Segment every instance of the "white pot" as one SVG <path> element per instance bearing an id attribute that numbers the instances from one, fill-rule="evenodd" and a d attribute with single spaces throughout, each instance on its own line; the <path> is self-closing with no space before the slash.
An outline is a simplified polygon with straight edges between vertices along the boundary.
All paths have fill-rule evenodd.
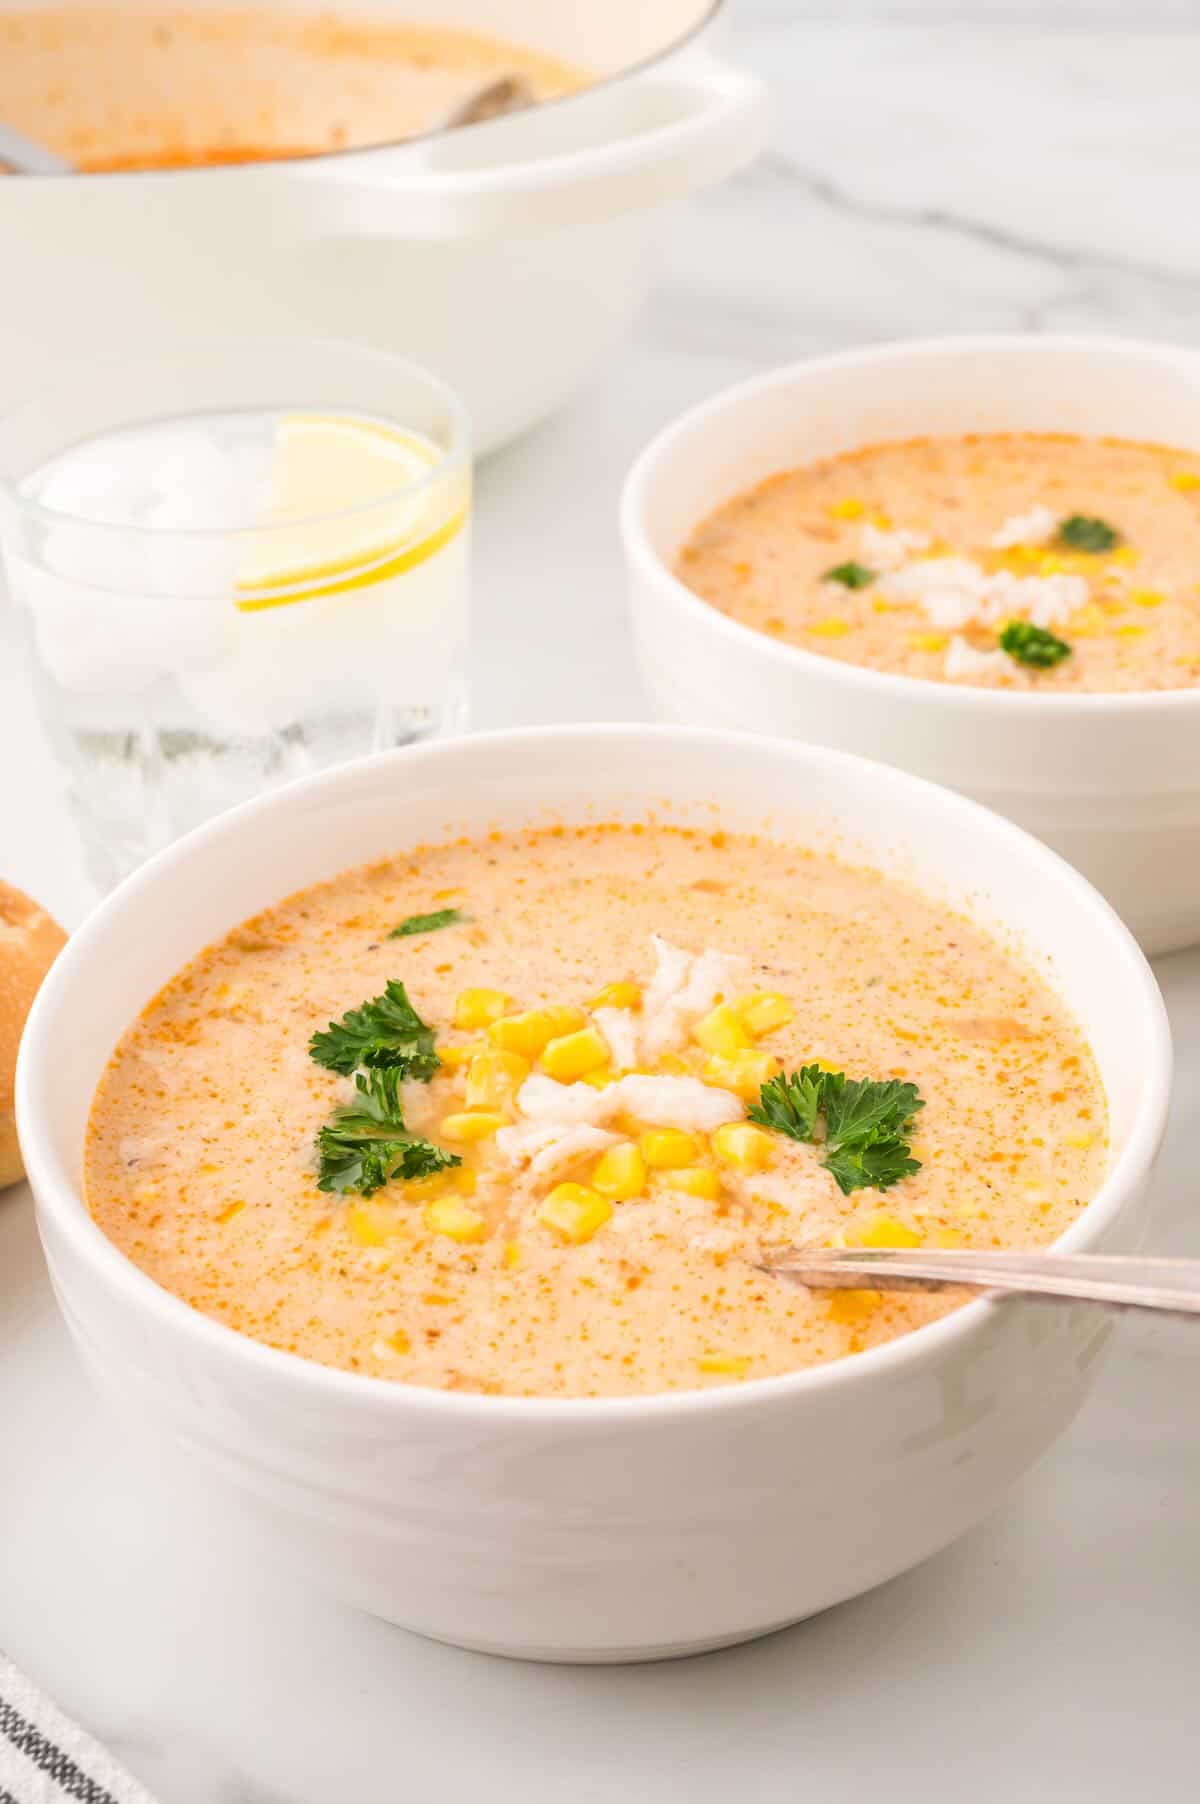
<path id="1" fill-rule="evenodd" d="M 1104 901 L 1051 852 L 997 817 L 919 780 L 827 750 L 725 734 L 633 727 L 550 729 L 434 743 L 320 774 L 223 816 L 160 854 L 105 901 L 68 944 L 43 986 L 24 1035 L 17 1078 L 17 1120 L 55 1290 L 84 1361 L 102 1389 L 202 1497 L 205 1509 L 290 1559 L 308 1584 L 423 1633 L 492 1652 L 564 1660 L 610 1660 L 682 1654 L 750 1637 L 861 1592 L 933 1553 L 984 1514 L 1066 1426 L 1090 1385 L 1110 1321 L 1078 1307 L 981 1300 L 902 1339 L 822 1368 L 721 1389 L 626 1399 L 536 1400 L 432 1391 L 327 1369 L 240 1336 L 162 1290 L 102 1236 L 79 1198 L 84 1133 L 93 1090 L 122 1030 L 183 962 L 242 918 L 296 889 L 411 843 L 539 820 L 661 816 L 711 829 L 715 822 L 852 850 L 1012 937 L 1064 999 L 1093 1046 L 1111 1110 L 1111 1165 L 1101 1191 L 1060 1244 L 1127 1251 L 1138 1242 L 1147 1177 L 1163 1133 L 1172 1064 L 1164 1007 L 1141 953 Z"/>
<path id="2" fill-rule="evenodd" d="M 1200 940 L 1200 689 L 1134 694 L 1027 693 L 954 686 L 888 674 L 817 655 L 746 628 L 704 603 L 671 573 L 676 555 L 695 524 L 721 501 L 776 471 L 883 440 L 965 432 L 1051 431 L 1130 438 L 1200 449 L 1200 357 L 1194 351 L 1116 340 L 1013 337 L 933 340 L 861 350 L 792 365 L 724 392 L 670 426 L 642 453 L 627 481 L 621 514 L 641 672 L 659 712 L 667 719 L 779 733 L 857 752 L 945 783 L 1004 813 L 1060 851 L 1105 893 L 1151 954 L 1165 952 Z"/>
<path id="3" fill-rule="evenodd" d="M 349 339 L 400 353 L 433 369 L 459 391 L 473 416 L 476 442 L 485 452 L 552 411 L 585 380 L 629 323 L 650 285 L 668 204 L 726 174 L 756 154 L 765 128 L 762 84 L 715 58 L 710 44 L 720 0 L 609 0 L 592 8 L 548 6 L 545 0 L 427 0 L 421 19 L 472 28 L 576 61 L 606 77 L 594 88 L 522 115 L 417 142 L 267 165 L 47 178 L 0 177 L 0 243 L 6 248 L 0 342 L 0 411 L 45 381 L 63 353 L 119 355 L 197 340 L 296 335 Z"/>

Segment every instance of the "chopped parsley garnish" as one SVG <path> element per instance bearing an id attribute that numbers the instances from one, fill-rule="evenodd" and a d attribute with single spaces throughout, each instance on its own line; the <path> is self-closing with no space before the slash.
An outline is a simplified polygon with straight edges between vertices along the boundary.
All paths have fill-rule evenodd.
<path id="1" fill-rule="evenodd" d="M 384 994 L 345 1014 L 340 1022 L 331 1022 L 325 1031 L 314 1033 L 309 1044 L 310 1057 L 323 1066 L 348 1077 L 359 1067 L 393 1068 L 402 1076 L 428 1082 L 440 1064 L 434 1047 L 434 1032 L 419 1016 L 408 999 L 403 983 L 389 979 Z"/>
<path id="2" fill-rule="evenodd" d="M 822 580 L 840 584 L 850 590 L 860 590 L 870 585 L 876 579 L 876 572 L 862 564 L 854 561 L 848 561 L 835 566 L 824 572 Z"/>
<path id="3" fill-rule="evenodd" d="M 416 1179 L 462 1163 L 460 1157 L 406 1130 L 398 1088 L 402 1074 L 397 1066 L 357 1073 L 356 1080 L 357 1098 L 338 1108 L 317 1136 L 319 1190 L 342 1193 L 355 1192 L 368 1196 L 394 1179 Z"/>
<path id="4" fill-rule="evenodd" d="M 1016 661 L 1033 668 L 1051 668 L 1071 654 L 1072 648 L 1068 643 L 1047 630 L 1024 621 L 1013 621 L 1007 624 L 999 636 L 999 647 Z"/>
<path id="5" fill-rule="evenodd" d="M 1112 551 L 1122 542 L 1120 533 L 1103 519 L 1076 514 L 1066 518 L 1059 524 L 1055 542 L 1066 548 L 1094 554 L 1102 554 Z"/>
<path id="6" fill-rule="evenodd" d="M 868 1186 L 884 1191 L 920 1169 L 920 1162 L 912 1157 L 909 1138 L 913 1119 L 924 1103 L 914 1083 L 897 1080 L 853 1080 L 814 1064 L 769 1080 L 761 1086 L 759 1102 L 748 1110 L 748 1119 L 803 1143 L 821 1139 L 826 1152 L 821 1164 L 831 1172 L 844 1195 Z M 817 1133 L 823 1121 L 823 1136 Z"/>
<path id="7" fill-rule="evenodd" d="M 400 922 L 388 935 L 388 939 L 405 937 L 436 931 L 460 923 L 466 918 L 460 909 L 451 907 L 428 913 L 411 915 Z"/>
<path id="8" fill-rule="evenodd" d="M 822 1106 L 825 1080 L 828 1075 L 819 1065 L 804 1066 L 799 1072 L 785 1073 L 761 1085 L 759 1102 L 748 1110 L 749 1119 L 799 1141 L 812 1142 Z"/>

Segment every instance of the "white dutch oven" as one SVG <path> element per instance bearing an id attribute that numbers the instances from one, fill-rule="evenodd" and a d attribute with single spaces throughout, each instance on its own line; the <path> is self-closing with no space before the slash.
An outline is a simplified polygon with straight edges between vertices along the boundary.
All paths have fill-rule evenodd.
<path id="1" fill-rule="evenodd" d="M 703 603 L 671 573 L 675 556 L 694 525 L 718 503 L 773 472 L 878 441 L 928 435 L 1030 430 L 1116 436 L 1200 449 L 1200 355 L 1188 350 L 1116 340 L 1011 337 L 934 340 L 860 350 L 792 365 L 729 390 L 686 414 L 646 448 L 628 478 L 621 512 L 641 672 L 660 713 L 667 719 L 778 733 L 855 751 L 945 783 L 1004 813 L 1060 851 L 1105 893 L 1151 954 L 1200 940 L 1200 689 L 1115 695 L 1008 692 L 910 679 L 819 656 L 748 629 Z"/>
<path id="2" fill-rule="evenodd" d="M 638 727 L 555 729 L 435 743 L 323 773 L 223 816 L 161 854 L 108 898 L 73 938 L 46 981 L 25 1031 L 16 1086 L 19 1129 L 55 1290 L 83 1358 L 101 1388 L 218 1515 L 289 1558 L 307 1582 L 408 1627 L 478 1649 L 561 1660 L 610 1660 L 682 1654 L 750 1637 L 861 1592 L 933 1553 L 986 1512 L 1066 1426 L 1090 1385 L 1109 1324 L 1078 1307 L 980 1301 L 903 1339 L 824 1368 L 714 1390 L 630 1399 L 537 1400 L 436 1392 L 329 1370 L 239 1336 L 160 1289 L 101 1236 L 79 1197 L 83 1139 L 92 1092 L 121 1031 L 179 965 L 239 920 L 291 891 L 415 841 L 542 820 L 626 817 L 761 828 L 867 859 L 968 911 L 1020 947 L 1069 1005 L 1093 1046 L 1110 1104 L 1112 1162 L 1103 1188 L 1061 1245 L 1129 1250 L 1138 1242 L 1147 1177 L 1164 1129 L 1172 1060 L 1163 1005 L 1141 953 L 1104 901 L 1055 855 L 1001 819 L 919 780 L 828 750 L 725 734 Z"/>
<path id="3" fill-rule="evenodd" d="M 0 410 L 43 382 L 63 352 L 120 354 L 191 341 L 276 335 L 350 339 L 401 353 L 443 375 L 468 403 L 480 448 L 491 448 L 553 410 L 580 384 L 628 325 L 651 281 L 667 204 L 739 167 L 759 149 L 765 124 L 762 85 L 714 56 L 712 44 L 723 0 L 600 0 L 585 7 L 534 0 L 364 0 L 345 11 L 474 29 L 575 62 L 603 77 L 594 88 L 523 114 L 428 140 L 265 165 L 45 178 L 0 177 L 0 240 L 5 252 L 0 347 Z M 23 8 L 40 0 L 0 0 Z"/>

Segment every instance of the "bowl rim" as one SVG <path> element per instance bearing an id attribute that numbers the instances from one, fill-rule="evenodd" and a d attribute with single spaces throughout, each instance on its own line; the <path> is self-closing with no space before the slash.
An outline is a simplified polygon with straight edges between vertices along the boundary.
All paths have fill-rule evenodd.
<path id="1" fill-rule="evenodd" d="M 665 590 L 692 626 L 812 678 L 821 677 L 867 705 L 885 696 L 969 716 L 981 711 L 1000 717 L 1088 717 L 1112 710 L 1127 716 L 1200 709 L 1200 684 L 1173 690 L 1047 692 L 995 689 L 979 685 L 946 683 L 850 663 L 771 637 L 725 615 L 681 581 L 651 544 L 647 520 L 652 511 L 651 490 L 680 448 L 773 389 L 789 389 L 814 376 L 944 356 L 1037 354 L 1046 356 L 1121 355 L 1162 364 L 1190 364 L 1200 375 L 1200 348 L 1111 335 L 998 333 L 930 336 L 862 345 L 773 367 L 711 394 L 669 421 L 643 447 L 627 473 L 620 498 L 620 528 L 627 559 L 638 575 Z"/>
<path id="2" fill-rule="evenodd" d="M 730 1385 L 624 1396 L 529 1397 L 446 1391 L 333 1367 L 254 1339 L 201 1312 L 150 1277 L 105 1236 L 86 1208 L 81 1189 L 40 1131 L 41 1091 L 52 1082 L 52 1028 L 114 912 L 143 907 L 181 856 L 229 855 L 263 817 L 375 772 L 402 771 L 469 747 L 484 761 L 512 746 L 536 746 L 550 753 L 556 744 L 586 742 L 604 748 L 623 740 L 679 743 L 712 749 L 771 748 L 777 756 L 859 771 L 941 813 L 959 817 L 966 834 L 977 824 L 1011 843 L 1014 854 L 1074 892 L 1078 906 L 1097 917 L 1112 941 L 1113 967 L 1121 960 L 1145 1048 L 1143 1097 L 1122 1152 L 1075 1223 L 1053 1245 L 1069 1250 L 1088 1243 L 1116 1217 L 1148 1176 L 1165 1130 L 1174 1058 L 1166 1006 L 1147 960 L 1130 931 L 1092 885 L 1056 853 L 1003 817 L 942 786 L 855 754 L 814 744 L 728 730 L 649 724 L 579 725 L 506 729 L 389 750 L 318 772 L 247 801 L 202 825 L 150 858 L 92 910 L 53 964 L 35 1000 L 20 1044 L 15 1083 L 15 1107 L 21 1146 L 42 1232 L 48 1220 L 107 1293 L 116 1294 L 147 1321 L 150 1331 L 189 1336 L 215 1360 L 241 1361 L 246 1376 L 333 1400 L 477 1420 L 481 1426 L 544 1424 L 571 1431 L 718 1410 L 782 1406 L 807 1394 L 899 1373 L 982 1329 L 1002 1303 L 982 1296 L 905 1335 L 828 1363 Z"/>

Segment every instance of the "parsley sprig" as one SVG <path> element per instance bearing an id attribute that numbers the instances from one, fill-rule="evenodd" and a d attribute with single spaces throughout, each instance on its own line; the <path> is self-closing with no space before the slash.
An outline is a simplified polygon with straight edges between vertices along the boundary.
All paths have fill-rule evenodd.
<path id="1" fill-rule="evenodd" d="M 1056 543 L 1066 548 L 1094 554 L 1104 554 L 1116 548 L 1121 542 L 1121 534 L 1106 521 L 1097 517 L 1074 514 L 1064 519 L 1059 525 L 1056 536 Z"/>
<path id="2" fill-rule="evenodd" d="M 417 914 L 406 917 L 386 936 L 390 939 L 401 938 L 437 931 L 460 923 L 467 918 L 458 907 L 451 907 L 427 913 Z"/>
<path id="3" fill-rule="evenodd" d="M 1045 629 L 1024 621 L 1010 621 L 999 635 L 999 647 L 1016 661 L 1032 668 L 1050 669 L 1072 653 L 1070 644 Z"/>
<path id="4" fill-rule="evenodd" d="M 355 1099 L 338 1107 L 317 1135 L 318 1189 L 343 1193 L 355 1192 L 367 1196 L 395 1179 L 415 1179 L 461 1164 L 460 1158 L 406 1128 L 399 1085 L 406 1079 L 428 1082 L 439 1067 L 434 1032 L 416 1012 L 401 981 L 389 979 L 384 992 L 312 1036 L 308 1051 L 315 1062 L 344 1076 L 355 1075 Z"/>
<path id="5" fill-rule="evenodd" d="M 356 1099 L 336 1109 L 317 1137 L 319 1190 L 343 1193 L 354 1192 L 368 1196 L 392 1180 L 423 1177 L 461 1163 L 461 1158 L 406 1129 L 399 1092 L 400 1068 L 393 1066 L 356 1074 Z"/>
<path id="6" fill-rule="evenodd" d="M 428 1082 L 440 1064 L 434 1047 L 434 1032 L 418 1015 L 407 995 L 403 982 L 389 979 L 383 994 L 344 1015 L 339 1022 L 331 1022 L 326 1030 L 312 1034 L 309 1047 L 310 1057 L 326 1068 L 349 1077 L 357 1068 L 394 1068 L 402 1076 Z"/>
<path id="7" fill-rule="evenodd" d="M 876 580 L 876 572 L 861 563 L 851 560 L 832 567 L 824 572 L 822 580 L 837 583 L 852 591 L 862 590 Z"/>
<path id="8" fill-rule="evenodd" d="M 747 1112 L 750 1120 L 801 1142 L 817 1141 L 823 1123 L 824 1167 L 831 1172 L 844 1195 L 868 1186 L 884 1191 L 921 1168 L 911 1154 L 910 1133 L 915 1115 L 925 1105 L 914 1083 L 897 1080 L 848 1079 L 844 1073 L 827 1071 L 815 1063 L 770 1079 L 761 1086 L 759 1101 Z"/>

